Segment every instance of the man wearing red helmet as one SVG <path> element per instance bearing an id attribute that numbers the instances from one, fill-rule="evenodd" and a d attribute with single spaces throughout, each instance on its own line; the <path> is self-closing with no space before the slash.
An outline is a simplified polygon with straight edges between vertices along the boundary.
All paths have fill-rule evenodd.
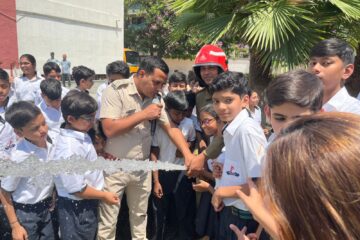
<path id="1" fill-rule="evenodd" d="M 224 51 L 220 48 L 214 45 L 204 45 L 199 51 L 196 56 L 195 61 L 193 68 L 200 85 L 203 89 L 197 93 L 196 98 L 196 102 L 197 116 L 200 117 L 199 112 L 201 108 L 208 104 L 212 104 L 212 98 L 209 92 L 208 88 L 212 83 L 212 82 L 219 74 L 223 72 L 228 71 L 227 59 Z M 196 171 L 200 171 L 203 169 L 204 163 L 207 158 L 213 159 L 217 158 L 220 153 L 224 145 L 222 137 L 216 137 L 206 149 L 191 161 L 189 168 L 188 174 L 193 175 Z"/>

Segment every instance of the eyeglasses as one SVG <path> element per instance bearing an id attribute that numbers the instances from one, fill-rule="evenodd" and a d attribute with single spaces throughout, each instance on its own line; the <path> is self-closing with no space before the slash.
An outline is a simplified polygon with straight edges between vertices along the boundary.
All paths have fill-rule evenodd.
<path id="1" fill-rule="evenodd" d="M 202 125 L 209 126 L 212 121 L 216 119 L 213 118 L 207 118 L 209 119 L 205 119 L 201 121 L 201 127 Z"/>
<path id="2" fill-rule="evenodd" d="M 94 122 L 95 118 L 95 114 L 83 114 L 85 115 L 80 115 L 79 118 L 83 119 L 90 122 Z"/>

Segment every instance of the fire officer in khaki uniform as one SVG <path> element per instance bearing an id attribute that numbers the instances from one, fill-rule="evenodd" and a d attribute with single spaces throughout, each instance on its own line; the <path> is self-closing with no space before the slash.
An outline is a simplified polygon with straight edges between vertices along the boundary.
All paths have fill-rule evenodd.
<path id="1" fill-rule="evenodd" d="M 139 71 L 133 76 L 128 79 L 117 80 L 113 82 L 105 89 L 103 94 L 100 115 L 104 131 L 108 138 L 107 141 L 105 151 L 120 159 L 127 159 L 144 160 L 149 158 L 151 143 L 151 125 L 157 120 L 168 135 L 182 153 L 188 165 L 193 157 L 180 130 L 174 126 L 171 126 L 165 111 L 163 102 L 160 96 L 158 95 L 166 81 L 169 70 L 167 65 L 162 59 L 155 57 L 146 57 L 140 64 Z M 146 239 L 147 210 L 148 206 L 148 198 L 151 192 L 151 172 L 146 172 L 142 171 L 129 173 L 121 171 L 110 175 L 105 173 L 105 185 L 104 190 L 118 193 L 121 198 L 125 190 L 129 209 L 130 222 L 132 239 Z M 115 239 L 117 219 L 120 207 L 119 205 L 114 205 L 100 204 L 99 211 L 100 216 L 99 220 L 98 239 L 110 240 Z"/>

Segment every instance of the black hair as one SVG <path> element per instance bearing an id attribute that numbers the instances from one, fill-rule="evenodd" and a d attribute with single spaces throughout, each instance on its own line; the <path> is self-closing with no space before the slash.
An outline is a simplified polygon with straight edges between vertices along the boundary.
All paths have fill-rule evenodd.
<path id="1" fill-rule="evenodd" d="M 254 91 L 250 88 L 248 88 L 247 93 L 247 94 L 250 98 L 251 96 L 253 92 Z"/>
<path id="2" fill-rule="evenodd" d="M 130 77 L 130 73 L 129 66 L 123 61 L 116 61 L 109 63 L 106 67 L 106 73 L 107 75 L 118 74 L 124 77 L 124 78 L 128 78 Z"/>
<path id="3" fill-rule="evenodd" d="M 61 82 L 53 78 L 49 78 L 42 81 L 41 82 L 40 86 L 41 92 L 51 100 L 57 100 L 61 98 L 62 91 Z"/>
<path id="4" fill-rule="evenodd" d="M 48 62 L 43 65 L 43 72 L 46 77 L 53 69 L 56 73 L 61 73 L 61 70 L 58 64 L 54 62 Z"/>
<path id="5" fill-rule="evenodd" d="M 184 94 L 186 94 L 186 98 L 188 103 L 188 108 L 194 109 L 193 108 L 195 107 L 196 103 L 196 95 L 195 93 L 191 91 L 188 91 Z"/>
<path id="6" fill-rule="evenodd" d="M 188 104 L 185 92 L 183 91 L 173 91 L 175 92 L 170 92 L 166 95 L 164 99 L 165 105 L 168 110 L 172 109 L 180 111 L 186 111 L 188 108 Z"/>
<path id="7" fill-rule="evenodd" d="M 105 142 L 107 138 L 103 130 L 102 126 L 101 121 L 99 121 L 97 120 L 93 127 L 88 131 L 88 135 L 89 135 L 93 143 L 95 143 L 95 137 L 98 136 L 105 140 Z"/>
<path id="8" fill-rule="evenodd" d="M 91 114 L 96 112 L 98 108 L 97 103 L 88 93 L 79 91 L 77 90 L 72 90 L 68 92 L 64 98 L 61 103 L 61 109 L 64 120 L 67 122 L 67 118 L 68 116 L 72 116 L 76 118 L 78 118 L 82 115 L 86 115 Z"/>
<path id="9" fill-rule="evenodd" d="M 75 81 L 78 87 L 80 85 L 80 81 L 83 79 L 86 80 L 95 75 L 95 71 L 85 66 L 81 65 L 79 66 L 73 67 L 72 72 L 72 76 Z"/>
<path id="10" fill-rule="evenodd" d="M 169 82 L 168 80 L 169 85 L 173 83 L 183 83 L 187 84 L 187 82 L 186 75 L 182 72 L 178 71 L 174 71 L 174 72 L 169 78 Z"/>
<path id="11" fill-rule="evenodd" d="M 1 68 L 0 69 L 0 80 L 4 80 L 3 81 L 9 82 L 9 76 L 7 72 Z"/>
<path id="12" fill-rule="evenodd" d="M 320 110 L 322 106 L 323 92 L 323 85 L 321 80 L 315 75 L 304 70 L 295 70 L 280 75 L 273 79 L 269 84 L 265 91 L 265 98 L 270 108 L 281 105 L 285 103 L 292 103 L 296 105 L 304 108 L 308 108 L 313 111 L 316 112 Z"/>
<path id="13" fill-rule="evenodd" d="M 214 108 L 213 104 L 208 104 L 204 106 L 200 109 L 199 113 L 200 111 L 200 113 L 204 112 L 208 113 L 213 117 L 216 119 L 219 119 L 217 114 Z"/>
<path id="14" fill-rule="evenodd" d="M 247 95 L 248 89 L 248 82 L 243 73 L 227 71 L 220 74 L 214 79 L 212 84 L 209 87 L 209 91 L 211 95 L 216 92 L 226 90 L 228 90 L 240 96 L 241 99 L 244 95 Z"/>
<path id="15" fill-rule="evenodd" d="M 201 73 L 200 75 L 201 68 L 202 66 L 196 66 L 192 69 L 194 69 L 195 76 L 197 81 L 199 82 L 199 86 L 204 88 L 208 88 L 209 87 L 207 83 L 201 78 Z M 220 74 L 224 72 L 224 70 L 220 67 L 216 65 L 210 63 L 203 66 L 214 66 L 217 67 L 218 70 L 218 74 Z"/>
<path id="16" fill-rule="evenodd" d="M 350 64 L 354 64 L 355 58 L 354 49 L 346 42 L 337 38 L 331 38 L 319 42 L 311 49 L 310 53 L 310 57 L 318 57 L 337 56 L 342 60 L 345 65 Z"/>
<path id="17" fill-rule="evenodd" d="M 36 60 L 34 56 L 30 54 L 24 54 L 20 56 L 20 60 L 21 58 L 25 58 L 34 66 L 36 66 Z"/>
<path id="18" fill-rule="evenodd" d="M 5 115 L 5 120 L 15 129 L 20 129 L 22 128 L 32 121 L 38 116 L 41 114 L 41 110 L 33 103 L 29 101 L 20 101 L 14 103 L 6 110 Z"/>
<path id="19" fill-rule="evenodd" d="M 149 57 L 144 57 L 140 63 L 138 73 L 140 70 L 144 70 L 146 74 L 152 74 L 154 71 L 156 67 L 166 74 L 170 73 L 169 72 L 169 68 L 165 61 L 160 58 L 156 56 L 147 56 Z"/>

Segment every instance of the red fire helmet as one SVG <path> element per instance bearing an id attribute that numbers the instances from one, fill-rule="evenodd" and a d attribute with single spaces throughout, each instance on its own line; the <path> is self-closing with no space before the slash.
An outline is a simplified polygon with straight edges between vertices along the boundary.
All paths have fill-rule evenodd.
<path id="1" fill-rule="evenodd" d="M 208 65 L 218 66 L 220 69 L 219 73 L 222 72 L 228 71 L 228 67 L 227 60 L 225 53 L 222 49 L 214 45 L 204 45 L 199 51 L 197 54 L 195 59 L 195 63 L 193 67 L 195 73 L 198 78 L 201 79 L 200 84 L 202 81 L 200 74 L 200 67 L 203 66 L 210 66 Z"/>

